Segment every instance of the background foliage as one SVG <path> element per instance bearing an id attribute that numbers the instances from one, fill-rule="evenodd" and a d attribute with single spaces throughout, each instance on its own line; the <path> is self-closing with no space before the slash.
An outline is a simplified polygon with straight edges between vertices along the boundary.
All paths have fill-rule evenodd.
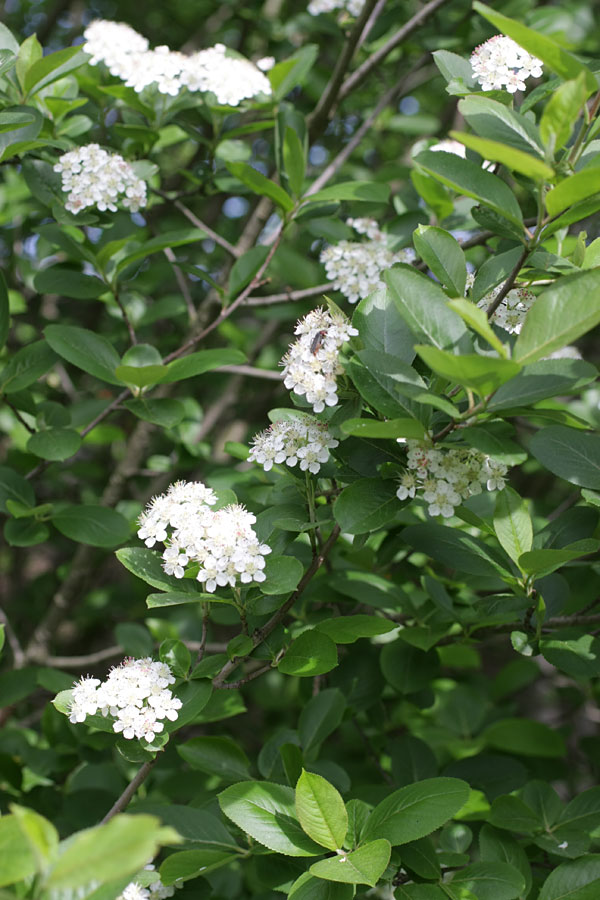
<path id="1" fill-rule="evenodd" d="M 491 22 L 462 0 L 428 4 L 423 15 L 413 2 L 370 3 L 377 17 L 353 55 L 344 52 L 360 34 L 351 18 L 310 15 L 295 1 L 195 3 L 114 3 L 6 2 L 0 38 L 3 110 L 0 114 L 0 334 L 3 339 L 0 494 L 5 541 L 0 552 L 4 646 L 0 679 L 0 886 L 3 897 L 116 897 L 155 853 L 164 884 L 185 880 L 178 897 L 338 900 L 363 896 L 464 900 L 589 900 L 600 889 L 598 754 L 600 417 L 597 373 L 600 300 L 597 110 L 598 26 L 588 4 L 492 3 L 518 23 Z M 31 34 L 54 53 L 80 42 L 84 26 L 97 17 L 126 21 L 155 43 L 190 51 L 221 42 L 253 59 L 274 54 L 274 101 L 227 110 L 134 93 L 90 65 L 40 71 Z M 177 479 L 205 481 L 228 503 L 235 497 L 258 516 L 258 529 L 278 560 L 245 600 L 244 628 L 225 588 L 208 604 L 194 595 L 195 582 L 168 579 L 135 537 L 137 516 L 147 501 Z M 314 480 L 319 535 L 309 526 L 305 478 L 285 467 L 270 473 L 246 462 L 248 440 L 293 404 L 277 369 L 298 318 L 323 302 L 324 293 L 351 316 L 360 336 L 346 347 L 340 406 L 326 415 L 341 444 Z M 83 673 L 103 674 L 124 656 L 159 655 L 174 668 L 184 706 L 180 728 L 159 753 L 115 737 L 109 724 L 71 725 L 55 697 Z M 471 445 L 510 465 L 510 488 L 467 500 L 449 521 L 429 519 L 422 505 L 395 497 L 406 455 L 395 437 L 416 437 L 426 429 L 451 446 Z M 61 152 L 93 140 L 140 162 L 152 199 L 143 213 L 67 213 L 53 165 Z M 324 245 L 352 237 L 346 217 L 374 216 L 397 248 L 415 247 L 416 266 L 395 266 L 384 289 L 354 308 L 328 282 L 318 256 Z M 494 32 L 511 30 L 545 62 L 544 77 L 510 108 L 510 97 L 469 84 L 468 54 Z M 467 267 L 476 274 L 474 300 L 509 278 L 535 282 L 537 300 L 519 338 L 489 325 L 462 295 Z M 451 131 L 468 134 L 469 160 L 424 151 Z M 574 340 L 585 359 L 544 359 Z M 14 107 L 26 107 L 35 121 L 15 130 Z M 123 816 L 137 770 L 142 785 Z M 481 158 L 495 162 L 494 173 L 481 171 Z"/>

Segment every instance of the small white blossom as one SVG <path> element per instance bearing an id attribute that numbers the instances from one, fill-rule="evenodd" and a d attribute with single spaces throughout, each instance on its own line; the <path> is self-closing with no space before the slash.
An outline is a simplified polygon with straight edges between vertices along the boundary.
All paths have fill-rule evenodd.
<path id="1" fill-rule="evenodd" d="M 73 687 L 70 711 L 70 722 L 83 723 L 87 716 L 100 712 L 105 716 L 113 716 L 113 731 L 122 734 L 125 739 L 144 739 L 151 743 L 164 728 L 163 719 L 176 720 L 182 704 L 166 686 L 176 681 L 168 665 L 148 658 L 137 659 L 127 658 L 121 665 L 112 669 L 104 682 L 93 678 L 83 678 Z M 130 900 L 135 900 L 135 888 L 130 885 L 131 891 Z"/>
<path id="2" fill-rule="evenodd" d="M 359 332 L 342 316 L 319 308 L 312 311 L 297 323 L 295 334 L 299 336 L 298 340 L 290 346 L 288 352 L 281 361 L 285 386 L 300 396 L 306 396 L 307 401 L 312 405 L 315 413 L 322 412 L 326 406 L 334 406 L 338 403 L 336 377 L 344 371 L 339 361 L 339 351 L 342 345 Z"/>
<path id="3" fill-rule="evenodd" d="M 62 190 L 69 195 L 65 203 L 66 209 L 75 214 L 83 209 L 94 206 L 101 211 L 117 211 L 117 202 L 134 213 L 147 204 L 146 183 L 137 176 L 131 165 L 118 154 L 108 152 L 93 142 L 63 154 L 54 166 L 54 170 L 62 175 Z"/>
<path id="4" fill-rule="evenodd" d="M 465 158 L 466 158 L 466 147 L 458 141 L 451 139 L 445 139 L 427 148 L 431 151 L 436 152 L 442 151 Z"/>
<path id="5" fill-rule="evenodd" d="M 166 900 L 174 895 L 176 887 L 180 887 L 181 885 L 164 886 L 158 874 L 156 880 L 152 881 L 146 888 L 142 887 L 138 882 L 130 882 L 116 900 Z M 145 870 L 154 871 L 156 866 L 149 864 L 144 867 Z"/>
<path id="6" fill-rule="evenodd" d="M 357 17 L 362 11 L 365 0 L 311 0 L 307 9 L 308 13 L 315 16 L 320 14 L 332 12 L 338 10 L 345 10 L 351 15 Z"/>
<path id="7" fill-rule="evenodd" d="M 358 233 L 366 236 L 368 240 L 361 242 L 343 240 L 334 245 L 326 247 L 320 254 L 320 262 L 324 264 L 328 279 L 333 282 L 333 287 L 343 293 L 351 303 L 355 303 L 360 299 L 367 297 L 372 292 L 385 286 L 381 277 L 383 272 L 398 262 L 411 263 L 415 257 L 414 251 L 407 249 L 394 252 L 388 249 L 386 236 L 379 228 L 375 220 L 366 218 L 349 219 L 346 222 Z"/>
<path id="8" fill-rule="evenodd" d="M 407 470 L 401 475 L 396 495 L 401 500 L 418 497 L 428 503 L 428 511 L 431 516 L 451 517 L 458 506 L 471 496 L 477 495 L 486 487 L 488 491 L 501 490 L 505 487 L 506 465 L 473 448 L 447 448 L 433 445 L 429 440 L 411 440 L 406 440 L 407 454 Z"/>
<path id="9" fill-rule="evenodd" d="M 329 450 L 337 447 L 339 442 L 330 436 L 327 425 L 309 417 L 305 416 L 288 422 L 278 421 L 253 438 L 249 459 L 262 465 L 265 471 L 269 471 L 273 466 L 284 462 L 292 468 L 299 463 L 300 469 L 309 471 L 313 474 L 318 474 L 321 465 L 329 460 Z"/>
<path id="10" fill-rule="evenodd" d="M 83 49 L 91 55 L 90 64 L 104 63 L 112 75 L 119 78 L 139 93 L 152 85 L 162 94 L 176 96 L 184 89 L 194 92 L 213 93 L 220 105 L 237 106 L 244 100 L 263 94 L 269 96 L 272 92 L 270 83 L 259 67 L 237 54 L 230 54 L 222 43 L 189 55 L 175 51 L 164 45 L 150 49 L 147 40 L 125 24 L 104 20 L 95 20 L 85 29 Z M 268 67 L 268 60 L 262 60 L 263 66 Z"/>
<path id="11" fill-rule="evenodd" d="M 542 61 L 534 57 L 521 47 L 509 37 L 504 35 L 496 35 L 473 50 L 470 60 L 474 76 L 484 91 L 499 90 L 505 89 L 510 93 L 526 90 L 525 80 L 530 77 L 538 78 L 542 75 Z"/>
<path id="12" fill-rule="evenodd" d="M 536 298 L 533 293 L 522 287 L 517 287 L 509 291 L 491 317 L 491 321 L 508 332 L 519 334 L 526 316 Z M 477 305 L 481 308 L 486 309 L 492 304 L 502 290 L 504 282 L 480 299 Z"/>

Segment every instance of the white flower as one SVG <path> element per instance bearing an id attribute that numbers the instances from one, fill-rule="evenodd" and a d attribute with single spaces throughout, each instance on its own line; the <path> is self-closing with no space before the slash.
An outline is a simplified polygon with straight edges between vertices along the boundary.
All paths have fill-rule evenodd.
<path id="1" fill-rule="evenodd" d="M 315 16 L 324 13 L 328 13 L 337 10 L 345 10 L 351 15 L 355 17 L 361 14 L 365 0 L 311 0 L 307 9 L 308 13 Z"/>
<path id="2" fill-rule="evenodd" d="M 91 55 L 90 64 L 104 63 L 112 74 L 139 93 L 153 85 L 161 93 L 176 97 L 182 90 L 214 94 L 219 104 L 237 107 L 243 100 L 262 94 L 269 95 L 273 92 L 270 83 L 259 67 L 239 55 L 230 55 L 224 45 L 218 44 L 190 55 L 171 50 L 165 45 L 150 49 L 147 40 L 125 24 L 103 20 L 95 20 L 84 32 L 85 42 L 82 48 Z M 269 60 L 262 60 L 263 66 L 268 67 Z"/>
<path id="3" fill-rule="evenodd" d="M 300 459 L 300 468 L 304 470 L 309 469 L 314 475 L 319 472 L 321 464 L 329 460 L 329 450 L 337 447 L 339 442 L 330 436 L 327 425 L 306 415 L 289 422 L 276 422 L 267 429 L 254 437 L 249 459 L 262 465 L 265 471 L 269 471 L 273 465 L 284 463 L 293 468 Z"/>
<path id="4" fill-rule="evenodd" d="M 429 147 L 429 151 L 437 152 L 442 151 L 465 158 L 466 156 L 466 147 L 459 142 L 453 139 L 445 139 Z"/>
<path id="5" fill-rule="evenodd" d="M 320 262 L 324 264 L 328 279 L 333 282 L 333 287 L 343 293 L 352 304 L 364 298 L 374 291 L 385 286 L 381 278 L 383 272 L 398 262 L 411 263 L 415 257 L 414 251 L 407 249 L 394 252 L 388 249 L 385 235 L 379 229 L 375 220 L 365 218 L 351 219 L 346 220 L 358 233 L 366 235 L 370 239 L 362 242 L 343 240 L 334 245 L 326 247 L 320 254 Z"/>
<path id="6" fill-rule="evenodd" d="M 147 202 L 145 181 L 137 177 L 131 165 L 118 154 L 107 152 L 97 144 L 93 143 L 75 149 L 62 155 L 54 166 L 54 170 L 62 175 L 62 190 L 69 195 L 65 203 L 66 209 L 75 214 L 84 208 L 96 206 L 99 211 L 116 211 L 118 202 L 127 209 L 134 212 L 145 206 Z"/>
<path id="7" fill-rule="evenodd" d="M 290 345 L 288 352 L 281 361 L 285 386 L 300 396 L 305 395 L 307 400 L 313 407 L 315 413 L 322 412 L 326 406 L 334 406 L 338 403 L 336 377 L 344 371 L 339 361 L 339 351 L 342 345 L 359 332 L 343 316 L 318 308 L 298 322 L 295 331 L 299 338 L 294 344 Z"/>
<path id="8" fill-rule="evenodd" d="M 470 60 L 474 76 L 484 91 L 499 90 L 505 89 L 511 93 L 526 90 L 525 80 L 530 77 L 540 77 L 542 73 L 542 61 L 532 56 L 509 37 L 502 35 L 496 35 L 476 48 L 472 54 Z"/>
<path id="9" fill-rule="evenodd" d="M 84 722 L 87 715 L 94 715 L 97 711 L 99 706 L 97 688 L 101 683 L 99 679 L 87 677 L 81 679 L 75 685 L 72 692 L 69 720 L 73 723 L 79 723 Z"/>
<path id="10" fill-rule="evenodd" d="M 256 65 L 259 69 L 263 72 L 269 71 L 275 64 L 275 57 L 271 56 L 267 56 L 257 60 Z"/>
<path id="11" fill-rule="evenodd" d="M 418 497 L 428 503 L 428 513 L 433 516 L 441 515 L 446 518 L 452 516 L 456 507 L 471 496 L 481 493 L 484 486 L 490 491 L 504 489 L 507 466 L 503 463 L 494 460 L 474 448 L 447 448 L 433 445 L 429 440 L 406 440 L 408 469 L 401 475 L 396 495 L 401 500 Z"/>
<path id="12" fill-rule="evenodd" d="M 536 298 L 533 293 L 520 286 L 509 291 L 491 317 L 492 322 L 510 333 L 520 333 L 525 318 Z M 502 290 L 504 282 L 480 299 L 477 305 L 481 308 L 486 309 L 492 304 Z"/>

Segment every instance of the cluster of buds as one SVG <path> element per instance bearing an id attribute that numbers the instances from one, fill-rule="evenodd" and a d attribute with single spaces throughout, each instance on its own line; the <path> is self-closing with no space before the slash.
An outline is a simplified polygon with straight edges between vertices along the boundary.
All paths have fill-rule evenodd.
<path id="1" fill-rule="evenodd" d="M 104 716 L 113 716 L 113 730 L 127 739 L 143 739 L 150 743 L 164 730 L 164 718 L 175 722 L 182 704 L 167 687 L 176 681 L 168 665 L 148 658 L 136 659 L 128 658 L 120 665 L 112 669 L 104 683 L 96 678 L 86 677 L 77 682 L 72 690 L 69 719 L 73 723 L 83 723 L 88 715 L 92 716 L 99 712 Z"/>
<path id="2" fill-rule="evenodd" d="M 386 235 L 380 230 L 375 220 L 365 218 L 351 219 L 346 222 L 359 234 L 367 236 L 367 240 L 360 242 L 344 240 L 325 248 L 320 255 L 320 262 L 324 264 L 326 273 L 334 288 L 344 294 L 351 304 L 366 297 L 372 292 L 385 286 L 381 277 L 383 272 L 398 262 L 409 263 L 415 259 L 412 249 L 404 249 L 394 252 L 388 248 Z"/>
<path id="3" fill-rule="evenodd" d="M 428 511 L 431 516 L 451 517 L 456 507 L 470 497 L 481 493 L 484 488 L 490 491 L 501 490 L 505 487 L 506 465 L 473 448 L 451 448 L 435 447 L 430 441 L 407 440 L 407 471 L 401 476 L 397 494 L 400 500 L 419 497 L 428 504 Z"/>
<path id="4" fill-rule="evenodd" d="M 530 77 L 538 78 L 542 75 L 542 61 L 531 55 L 508 36 L 502 35 L 496 35 L 476 48 L 470 58 L 473 74 L 484 91 L 499 90 L 505 89 L 510 93 L 526 90 L 525 80 Z"/>
<path id="5" fill-rule="evenodd" d="M 243 57 L 231 54 L 222 43 L 189 55 L 161 46 L 151 49 L 146 38 L 124 23 L 96 19 L 84 31 L 85 42 L 83 48 L 91 57 L 91 65 L 105 64 L 111 74 L 139 93 L 149 86 L 155 86 L 160 93 L 176 96 L 183 90 L 214 94 L 219 105 L 237 106 L 244 100 L 260 95 L 270 95 L 272 91 L 269 80 L 260 69 L 270 68 L 271 61 L 266 59 L 254 64 Z"/>
<path id="6" fill-rule="evenodd" d="M 139 518 L 138 536 L 151 548 L 157 541 L 166 545 L 162 556 L 164 572 L 182 579 L 188 566 L 199 566 L 197 578 L 211 594 L 220 586 L 236 587 L 237 583 L 261 582 L 265 580 L 264 568 L 265 564 L 264 556 L 272 551 L 268 545 L 260 543 L 252 527 L 257 519 L 241 505 L 233 504 L 218 510 L 212 509 L 217 499 L 214 493 L 201 482 L 178 482 L 171 485 L 166 493 L 153 498 Z"/>
<path id="7" fill-rule="evenodd" d="M 322 412 L 326 406 L 335 406 L 338 402 L 336 377 L 344 371 L 338 359 L 340 348 L 353 336 L 359 335 L 357 329 L 353 328 L 344 316 L 319 308 L 312 311 L 297 323 L 295 334 L 299 336 L 297 341 L 290 345 L 288 352 L 281 361 L 286 388 L 301 396 L 305 395 L 307 400 L 313 407 L 315 413 Z"/>
<path id="8" fill-rule="evenodd" d="M 54 166 L 54 171 L 61 174 L 62 182 L 62 190 L 69 194 L 65 204 L 66 209 L 75 214 L 88 207 L 95 207 L 101 211 L 117 211 L 117 201 L 126 209 L 135 212 L 146 205 L 146 183 L 137 176 L 132 166 L 121 155 L 107 152 L 94 142 L 70 151 L 62 155 Z"/>
<path id="9" fill-rule="evenodd" d="M 271 470 L 274 464 L 284 463 L 293 468 L 298 464 L 300 469 L 316 475 L 320 470 L 321 464 L 328 462 L 330 449 L 337 447 L 339 442 L 330 435 L 327 425 L 308 416 L 302 416 L 289 421 L 280 421 L 273 424 L 267 429 L 254 437 L 249 459 L 262 465 L 265 471 Z"/>

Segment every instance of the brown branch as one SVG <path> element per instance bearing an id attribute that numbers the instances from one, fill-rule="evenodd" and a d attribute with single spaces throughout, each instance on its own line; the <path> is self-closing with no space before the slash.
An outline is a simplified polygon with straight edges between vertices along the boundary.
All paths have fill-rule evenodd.
<path id="1" fill-rule="evenodd" d="M 11 410 L 17 419 L 24 428 L 31 434 L 36 434 L 35 429 L 30 426 L 25 420 L 17 408 L 10 402 L 6 396 L 4 396 L 3 399 L 6 404 Z"/>
<path id="2" fill-rule="evenodd" d="M 246 365 L 232 365 L 221 367 L 215 370 L 217 372 L 225 372 L 235 374 L 245 375 L 261 379 L 281 381 L 281 373 L 276 371 L 268 370 Z"/>
<path id="3" fill-rule="evenodd" d="M 205 232 L 206 236 L 224 249 L 231 255 L 236 258 L 241 255 L 240 251 L 228 241 L 216 232 L 198 217 L 186 206 L 177 199 L 170 198 L 167 192 L 154 188 L 152 191 L 158 195 L 166 201 L 171 203 L 197 228 Z"/>
<path id="4" fill-rule="evenodd" d="M 531 251 L 530 247 L 526 245 L 518 260 L 499 293 L 487 309 L 486 314 L 489 321 L 494 314 L 511 289 L 512 289 L 520 271 Z"/>
<path id="5" fill-rule="evenodd" d="M 263 675 L 272 670 L 272 664 L 259 667 L 247 675 L 234 682 L 229 682 L 219 685 L 220 689 L 236 689 Z"/>
<path id="6" fill-rule="evenodd" d="M 277 610 L 263 626 L 255 630 L 252 635 L 253 648 L 255 648 L 267 638 L 288 613 L 318 570 L 322 566 L 340 534 L 340 528 L 336 523 L 320 554 L 314 557 L 309 567 L 299 583 L 297 588 L 279 610 Z M 213 687 L 220 688 L 226 686 L 225 681 L 229 674 L 234 670 L 245 657 L 235 657 L 225 664 L 213 680 Z"/>
<path id="7" fill-rule="evenodd" d="M 362 32 L 356 49 L 358 51 L 368 38 L 368 36 L 379 16 L 385 7 L 387 0 L 377 0 L 374 8 Z"/>
<path id="8" fill-rule="evenodd" d="M 209 618 L 210 618 L 210 607 L 207 603 L 203 604 L 202 627 L 201 638 L 195 665 L 197 666 L 202 660 L 205 654 L 207 638 Z"/>
<path id="9" fill-rule="evenodd" d="M 362 10 L 353 27 L 345 43 L 339 56 L 332 75 L 308 121 L 309 138 L 312 139 L 326 127 L 330 114 L 336 106 L 339 92 L 342 86 L 343 79 L 364 31 L 374 10 L 377 0 L 366 0 Z"/>
<path id="10" fill-rule="evenodd" d="M 339 102 L 343 101 L 349 94 L 353 92 L 366 77 L 381 64 L 381 62 L 415 30 L 421 25 L 439 8 L 449 0 L 431 0 L 407 22 L 384 44 L 377 50 L 357 69 L 344 81 L 339 92 Z"/>
<path id="11" fill-rule="evenodd" d="M 314 287 L 302 289 L 286 291 L 262 297 L 248 297 L 246 301 L 246 306 L 263 306 L 290 301 L 295 301 L 309 298 L 333 289 L 333 284 L 329 282 Z"/>
<path id="12" fill-rule="evenodd" d="M 140 786 L 148 776 L 158 760 L 158 755 L 151 760 L 144 763 L 118 799 L 101 821 L 101 824 L 105 824 L 110 821 L 113 817 L 124 810 L 127 806 Z"/>

